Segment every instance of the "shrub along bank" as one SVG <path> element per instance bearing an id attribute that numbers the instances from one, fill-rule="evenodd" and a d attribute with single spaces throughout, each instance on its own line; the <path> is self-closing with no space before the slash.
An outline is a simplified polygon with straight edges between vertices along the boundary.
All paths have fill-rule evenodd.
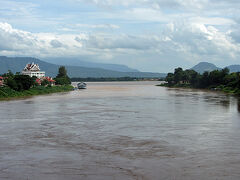
<path id="1" fill-rule="evenodd" d="M 195 72 L 197 71 L 191 70 L 185 70 L 185 71 L 181 68 L 176 68 L 174 72 L 175 73 L 168 73 L 168 74 L 165 80 L 168 83 L 159 85 L 161 86 L 174 87 L 185 87 L 196 88 L 207 89 L 218 90 L 229 93 L 233 94 L 240 95 L 240 72 L 230 73 L 229 74 L 229 69 L 225 68 L 221 70 L 216 70 L 209 72 L 205 72 L 202 74 Z"/>
<path id="2" fill-rule="evenodd" d="M 4 78 L 4 86 L 0 88 L 0 100 L 8 99 L 12 98 L 29 96 L 47 94 L 51 93 L 62 92 L 70 91 L 74 88 L 71 85 L 71 81 L 70 81 L 64 66 L 63 66 L 59 68 L 59 73 L 57 77 L 55 79 L 57 86 L 53 86 L 46 81 L 41 81 L 43 82 L 39 85 L 36 81 L 36 77 L 31 77 L 27 75 L 15 74 L 15 75 L 10 72 L 7 73 L 2 75 Z"/>
<path id="3" fill-rule="evenodd" d="M 51 94 L 49 93 L 65 92 L 70 91 L 74 88 L 70 85 L 65 85 L 61 86 L 51 86 L 53 87 L 47 86 L 48 87 L 42 86 L 38 86 L 31 88 L 27 90 L 21 91 L 17 91 L 10 88 L 6 86 L 4 87 L 0 87 L 0 100 L 4 100 L 13 98 L 24 97 L 36 95 Z"/>

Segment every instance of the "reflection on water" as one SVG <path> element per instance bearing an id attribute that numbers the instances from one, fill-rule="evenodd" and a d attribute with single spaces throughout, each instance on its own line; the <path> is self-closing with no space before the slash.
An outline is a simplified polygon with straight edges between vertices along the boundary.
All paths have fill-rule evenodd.
<path id="1" fill-rule="evenodd" d="M 34 179 L 54 179 L 58 180 L 73 179 L 121 179 L 226 179 L 240 179 L 240 100 L 235 97 L 215 92 L 186 89 L 172 89 L 154 86 L 158 82 L 114 82 L 110 83 L 88 83 L 88 89 L 83 91 L 75 91 L 12 101 L 0 102 L 0 179 L 15 179 L 19 180 Z"/>

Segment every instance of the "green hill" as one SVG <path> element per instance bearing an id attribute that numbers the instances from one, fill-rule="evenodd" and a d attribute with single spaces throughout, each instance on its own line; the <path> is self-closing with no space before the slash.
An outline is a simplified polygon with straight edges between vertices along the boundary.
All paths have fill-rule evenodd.
<path id="1" fill-rule="evenodd" d="M 223 68 L 220 68 L 215 65 L 211 63 L 205 62 L 201 62 L 199 63 L 190 69 L 196 70 L 195 71 L 200 73 L 201 73 L 201 74 L 205 72 L 206 71 L 210 72 L 214 70 L 220 70 Z M 240 72 L 240 65 L 232 65 L 225 67 L 227 68 L 231 71 L 229 72 Z"/>
<path id="2" fill-rule="evenodd" d="M 45 62 L 62 65 L 67 66 L 65 65 L 72 66 L 78 66 L 90 68 L 97 68 L 109 70 L 113 71 L 126 72 L 141 72 L 136 69 L 129 68 L 129 67 L 125 65 L 115 64 L 98 63 L 94 62 L 89 62 L 81 60 L 81 58 L 61 58 L 57 57 L 59 58 L 49 58 L 43 59 Z"/>
<path id="3" fill-rule="evenodd" d="M 231 72 L 240 72 L 240 65 L 229 65 L 231 66 L 227 66 L 227 67 L 230 71 Z"/>
<path id="4" fill-rule="evenodd" d="M 139 72 L 125 72 L 113 71 L 104 69 L 96 68 L 90 68 L 78 66 L 65 66 L 68 72 L 69 77 L 79 77 L 83 78 L 90 77 L 124 77 L 128 76 L 131 77 L 147 77 L 145 78 L 157 77 L 157 78 L 166 76 L 166 74 L 162 73 Z M 0 74 L 6 73 L 9 69 L 10 70 L 14 73 L 19 72 L 20 73 L 27 63 L 31 63 L 33 62 L 39 64 L 41 70 L 46 72 L 46 76 L 56 77 L 58 70 L 60 66 L 55 64 L 48 63 L 38 59 L 30 57 L 12 57 L 0 56 Z"/>
<path id="5" fill-rule="evenodd" d="M 205 62 L 201 62 L 199 63 L 190 69 L 196 70 L 195 71 L 202 74 L 203 73 L 206 71 L 210 72 L 214 70 L 219 70 L 222 68 L 219 68 L 213 64 L 211 63 Z"/>

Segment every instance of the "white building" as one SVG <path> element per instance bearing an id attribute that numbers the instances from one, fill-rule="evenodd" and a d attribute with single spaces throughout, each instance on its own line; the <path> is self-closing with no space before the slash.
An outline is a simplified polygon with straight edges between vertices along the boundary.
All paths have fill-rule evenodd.
<path id="1" fill-rule="evenodd" d="M 22 73 L 24 75 L 29 75 L 31 77 L 36 76 L 38 78 L 45 77 L 45 73 L 44 71 L 40 71 L 39 65 L 37 64 L 31 63 L 33 64 L 27 64 L 23 70 Z"/>

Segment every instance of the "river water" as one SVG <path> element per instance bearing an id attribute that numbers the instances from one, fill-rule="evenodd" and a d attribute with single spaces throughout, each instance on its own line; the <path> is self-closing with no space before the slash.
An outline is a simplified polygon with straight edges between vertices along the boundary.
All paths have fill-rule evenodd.
<path id="1" fill-rule="evenodd" d="M 199 90 L 183 89 L 172 89 L 154 86 L 157 82 L 111 82 L 109 83 L 88 83 L 88 89 L 16 100 L 0 102 L 0 179 L 33 180 L 77 180 L 81 179 L 94 180 L 138 180 L 179 179 L 183 180 L 192 179 L 240 179 L 240 102 L 238 98 L 220 93 Z"/>

